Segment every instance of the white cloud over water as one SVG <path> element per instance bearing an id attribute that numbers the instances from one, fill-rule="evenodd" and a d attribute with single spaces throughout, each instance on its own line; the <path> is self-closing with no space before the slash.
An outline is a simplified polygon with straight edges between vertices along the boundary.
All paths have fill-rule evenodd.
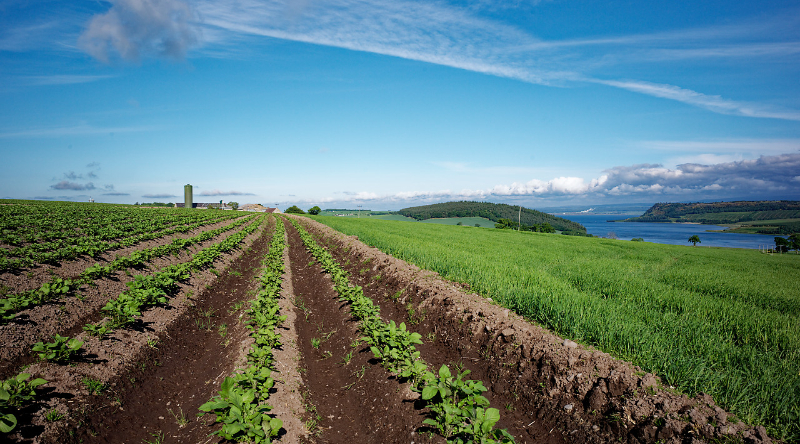
<path id="1" fill-rule="evenodd" d="M 555 201 L 566 198 L 589 198 L 595 201 L 628 197 L 654 201 L 685 198 L 698 199 L 721 199 L 735 197 L 769 198 L 776 195 L 800 197 L 800 181 L 796 173 L 800 170 L 800 152 L 712 164 L 686 163 L 673 168 L 668 168 L 660 164 L 641 164 L 613 167 L 606 170 L 598 178 L 559 177 L 548 180 L 533 179 L 529 181 L 497 185 L 485 190 L 439 191 L 406 191 L 383 195 L 367 192 L 349 193 L 344 197 L 328 197 L 321 200 L 308 199 L 308 202 L 359 202 L 387 205 L 413 203 L 428 203 L 455 200 L 500 200 L 514 198 L 528 198 Z"/>

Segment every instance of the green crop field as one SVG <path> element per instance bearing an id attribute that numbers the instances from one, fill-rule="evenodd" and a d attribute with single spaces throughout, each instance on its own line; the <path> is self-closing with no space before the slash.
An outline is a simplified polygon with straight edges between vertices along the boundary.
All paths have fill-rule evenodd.
<path id="1" fill-rule="evenodd" d="M 404 221 L 413 221 L 415 220 L 402 215 L 396 214 L 386 214 L 384 215 L 373 215 L 369 216 L 370 218 L 375 219 L 383 220 Z"/>
<path id="2" fill-rule="evenodd" d="M 452 218 L 439 218 L 427 219 L 419 222 L 426 223 L 452 225 L 458 225 L 459 221 L 464 226 L 474 227 L 477 223 L 481 227 L 490 228 L 494 228 L 496 223 L 484 217 L 454 217 Z"/>
<path id="3" fill-rule="evenodd" d="M 710 393 L 719 404 L 746 422 L 765 425 L 773 436 L 800 443 L 800 254 L 768 255 L 751 250 L 678 246 L 500 230 L 470 230 L 452 226 L 347 218 L 321 217 L 315 219 L 404 260 L 439 273 L 445 278 L 470 284 L 473 289 L 568 338 L 591 345 L 632 362 L 662 377 L 665 382 L 688 394 Z"/>

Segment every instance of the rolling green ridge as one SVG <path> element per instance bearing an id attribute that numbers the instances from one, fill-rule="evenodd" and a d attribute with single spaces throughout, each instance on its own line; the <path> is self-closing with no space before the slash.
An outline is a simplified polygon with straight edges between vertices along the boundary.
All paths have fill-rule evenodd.
<path id="1" fill-rule="evenodd" d="M 800 201 L 737 201 L 735 202 L 696 203 L 659 203 L 654 205 L 639 217 L 629 218 L 625 222 L 663 222 L 694 223 L 724 225 L 735 225 L 729 231 L 734 232 L 764 234 L 788 234 L 800 232 Z"/>
<path id="2" fill-rule="evenodd" d="M 520 216 L 519 207 L 505 204 L 498 204 L 483 202 L 460 201 L 405 208 L 397 213 L 420 221 L 435 218 L 445 218 L 482 217 L 497 222 L 501 219 L 509 219 L 516 222 Z M 522 207 L 521 216 L 521 223 L 528 226 L 539 225 L 548 223 L 557 230 L 564 231 L 585 233 L 586 229 L 580 224 L 542 212 Z"/>
<path id="3" fill-rule="evenodd" d="M 720 405 L 749 423 L 765 425 L 773 436 L 795 443 L 800 442 L 800 285 L 800 255 L 769 255 L 749 250 L 678 246 L 500 230 L 473 230 L 434 224 L 414 224 L 376 220 L 323 217 L 315 219 L 399 258 L 439 273 L 447 279 L 469 284 L 473 290 L 562 335 L 616 355 L 662 377 L 665 382 L 689 394 L 709 392 Z"/>

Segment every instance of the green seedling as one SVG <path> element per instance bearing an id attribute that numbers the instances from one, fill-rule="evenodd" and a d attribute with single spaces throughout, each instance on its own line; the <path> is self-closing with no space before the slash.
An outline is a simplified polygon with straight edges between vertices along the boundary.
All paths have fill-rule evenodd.
<path id="1" fill-rule="evenodd" d="M 345 366 L 349 364 L 351 360 L 353 355 L 353 351 L 351 351 L 344 355 L 342 362 Z"/>
<path id="2" fill-rule="evenodd" d="M 321 340 L 318 338 L 312 338 L 311 340 L 311 344 L 313 348 L 318 349 L 320 349 L 319 348 L 321 344 Z"/>
<path id="3" fill-rule="evenodd" d="M 55 409 L 50 409 L 45 415 L 45 419 L 49 422 L 53 422 L 58 421 L 64 419 L 64 415 L 62 413 Z"/>
<path id="4" fill-rule="evenodd" d="M 82 379 L 82 382 L 90 394 L 94 395 L 99 394 L 107 388 L 105 384 L 98 380 L 86 377 Z"/>
<path id="5" fill-rule="evenodd" d="M 180 429 L 187 425 L 189 421 L 187 417 L 185 415 L 182 410 L 183 409 L 179 407 L 179 413 L 174 412 L 172 409 L 168 409 L 168 411 L 175 420 Z"/>
<path id="6" fill-rule="evenodd" d="M 164 433 L 162 431 L 159 431 L 151 433 L 150 434 L 153 439 L 151 440 L 144 439 L 142 440 L 144 444 L 163 444 L 165 437 Z"/>
<path id="7" fill-rule="evenodd" d="M 214 434 L 227 440 L 240 441 L 251 441 L 255 443 L 270 443 L 272 437 L 276 436 L 282 426 L 282 420 L 275 418 L 270 418 L 267 413 L 272 408 L 264 403 L 260 405 L 254 402 L 256 395 L 255 390 L 237 387 L 234 378 L 226 377 L 222 385 L 218 396 L 200 407 L 201 412 L 215 413 L 217 422 L 223 423 L 223 427 Z"/>

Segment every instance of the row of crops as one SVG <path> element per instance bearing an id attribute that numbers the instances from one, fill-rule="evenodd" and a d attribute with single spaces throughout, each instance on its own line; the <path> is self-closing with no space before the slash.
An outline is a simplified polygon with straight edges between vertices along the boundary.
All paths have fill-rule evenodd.
<path id="1" fill-rule="evenodd" d="M 97 337 L 99 343 L 92 343 L 91 347 L 102 347 L 103 341 L 118 340 L 109 337 L 111 331 L 128 328 L 142 317 L 145 310 L 155 307 L 166 307 L 178 292 L 180 282 L 186 282 L 195 272 L 209 268 L 224 254 L 238 248 L 247 237 L 262 227 L 265 220 L 263 216 L 252 215 L 216 229 L 207 231 L 188 239 L 176 239 L 171 243 L 149 249 L 136 251 L 125 257 L 121 257 L 105 266 L 96 265 L 88 268 L 74 280 L 58 279 L 59 288 L 74 291 L 75 287 L 107 275 L 113 271 L 140 265 L 156 257 L 186 251 L 189 246 L 220 237 L 209 245 L 190 254 L 188 258 L 179 263 L 169 265 L 148 274 L 136 275 L 132 281 L 127 283 L 127 289 L 115 297 L 110 298 L 101 310 L 105 317 L 98 322 L 83 326 L 83 330 Z M 36 405 L 37 388 L 47 384 L 47 380 L 40 378 L 31 379 L 30 373 L 20 373 L 0 384 L 0 432 L 7 433 L 13 431 L 17 425 L 19 412 Z M 30 352 L 40 359 L 56 365 L 72 366 L 88 341 L 88 336 L 71 338 L 55 334 L 52 342 L 40 342 L 32 346 Z M 37 289 L 0 300 L 4 308 L 17 303 L 16 299 L 47 294 L 55 282 L 50 282 Z M 6 318 L 11 320 L 18 310 L 6 310 Z M 47 302 L 64 295 L 59 291 L 57 296 L 50 298 Z M 231 235 L 222 236 L 225 232 L 235 230 Z"/>
<path id="2" fill-rule="evenodd" d="M 92 257 L 110 250 L 134 245 L 141 242 L 175 234 L 188 232 L 202 226 L 242 216 L 235 212 L 197 211 L 164 208 L 154 209 L 143 209 L 120 205 L 85 203 L 0 200 L 0 272 L 17 270 L 38 264 L 47 263 L 51 264 L 84 256 Z"/>
<path id="3" fill-rule="evenodd" d="M 222 423 L 222 427 L 213 433 L 229 441 L 244 441 L 256 443 L 270 443 L 279 432 L 283 424 L 281 419 L 270 416 L 269 411 L 273 408 L 267 403 L 275 382 L 271 375 L 272 371 L 276 370 L 273 350 L 279 347 L 281 335 L 275 330 L 288 318 L 280 314 L 278 301 L 284 269 L 283 255 L 285 247 L 285 230 L 282 220 L 277 219 L 269 249 L 263 263 L 259 290 L 246 313 L 249 319 L 247 323 L 254 341 L 247 356 L 247 366 L 230 377 L 225 378 L 217 395 L 211 400 L 200 407 L 201 412 L 216 414 L 216 421 Z"/>
<path id="4" fill-rule="evenodd" d="M 213 230 L 208 230 L 188 238 L 178 238 L 167 244 L 145 249 L 136 250 L 127 255 L 119 256 L 105 265 L 96 264 L 85 269 L 79 275 L 66 278 L 55 276 L 49 281 L 42 284 L 37 288 L 26 291 L 9 294 L 0 299 L 0 323 L 14 319 L 20 311 L 60 299 L 69 295 L 73 295 L 83 284 L 91 284 L 96 280 L 111 275 L 114 271 L 126 270 L 140 266 L 156 258 L 178 253 L 193 245 L 201 243 L 213 238 L 225 232 L 236 228 L 250 221 L 256 216 L 250 216 L 233 222 Z"/>
<path id="5" fill-rule="evenodd" d="M 499 409 L 490 407 L 488 399 L 482 395 L 487 390 L 481 381 L 466 379 L 469 369 L 453 374 L 448 366 L 444 365 L 434 374 L 414 346 L 422 343 L 421 335 L 407 329 L 404 323 L 397 325 L 394 321 L 386 322 L 381 318 L 380 309 L 364 293 L 361 287 L 352 285 L 346 272 L 325 248 L 319 246 L 311 235 L 295 220 L 291 220 L 307 249 L 326 272 L 330 275 L 340 301 L 347 303 L 354 318 L 359 320 L 359 330 L 365 335 L 362 339 L 370 346 L 370 350 L 383 367 L 401 380 L 410 382 L 412 390 L 420 394 L 420 400 L 431 413 L 422 424 L 436 431 L 451 444 L 481 443 L 486 444 L 514 444 L 514 438 L 504 429 L 494 428 L 500 418 Z"/>
<path id="6" fill-rule="evenodd" d="M 800 443 L 800 279 L 800 255 L 763 255 L 751 250 L 699 248 L 524 233 L 388 221 L 321 217 L 315 219 L 403 260 L 437 272 L 448 279 L 469 284 L 472 289 L 569 338 L 598 347 L 662 377 L 665 382 L 687 393 L 709 392 L 717 403 L 746 422 L 765 425 L 772 436 Z"/>

